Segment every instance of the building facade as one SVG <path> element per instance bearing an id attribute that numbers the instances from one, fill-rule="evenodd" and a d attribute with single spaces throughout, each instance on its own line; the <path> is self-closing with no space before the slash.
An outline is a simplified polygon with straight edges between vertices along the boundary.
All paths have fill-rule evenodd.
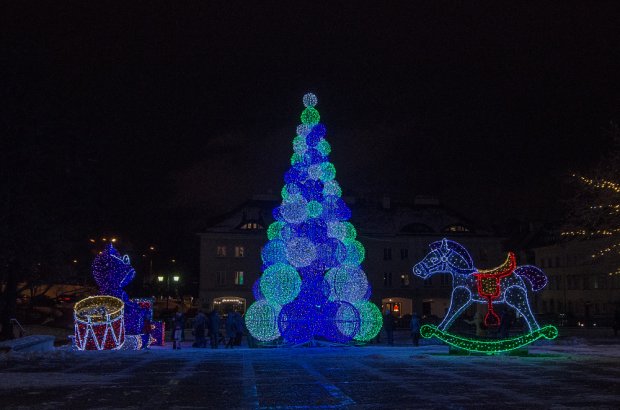
<path id="1" fill-rule="evenodd" d="M 533 256 L 536 264 L 545 271 L 549 279 L 548 285 L 534 300 L 536 311 L 542 314 L 558 317 L 569 324 L 602 325 L 608 325 L 616 309 L 620 308 L 620 279 L 618 259 L 592 257 L 601 250 L 605 249 L 611 245 L 608 239 L 562 242 L 532 248 Z"/>
<path id="2" fill-rule="evenodd" d="M 450 275 L 436 275 L 424 281 L 411 274 L 413 265 L 422 259 L 429 251 L 429 244 L 446 237 L 462 244 L 470 251 L 477 268 L 487 268 L 499 265 L 506 258 L 502 248 L 502 238 L 474 226 L 465 218 L 439 204 L 436 199 L 419 197 L 413 204 L 397 204 L 384 197 L 379 200 L 345 198 L 352 212 L 351 222 L 358 232 L 358 240 L 366 247 L 366 257 L 362 265 L 372 287 L 371 300 L 384 310 L 389 309 L 398 317 L 410 315 L 414 312 L 426 316 L 443 317 L 449 306 L 452 288 Z M 233 308 L 242 312 L 254 301 L 252 286 L 261 274 L 261 251 L 267 240 L 266 229 L 273 220 L 272 211 L 280 202 L 279 197 L 263 195 L 255 197 L 235 210 L 213 222 L 200 234 L 200 297 L 205 304 L 222 310 Z"/>

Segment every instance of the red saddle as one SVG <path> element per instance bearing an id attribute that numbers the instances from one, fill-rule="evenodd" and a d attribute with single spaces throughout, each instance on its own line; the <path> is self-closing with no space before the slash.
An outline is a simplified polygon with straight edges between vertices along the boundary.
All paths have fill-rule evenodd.
<path id="1" fill-rule="evenodd" d="M 482 270 L 473 274 L 476 279 L 477 287 L 479 295 L 487 299 L 488 307 L 488 311 L 485 317 L 485 324 L 488 326 L 500 325 L 500 319 L 494 310 L 493 305 L 493 301 L 501 295 L 501 289 L 500 280 L 512 274 L 516 267 L 516 259 L 514 253 L 509 252 L 506 261 L 498 267 L 488 270 Z"/>

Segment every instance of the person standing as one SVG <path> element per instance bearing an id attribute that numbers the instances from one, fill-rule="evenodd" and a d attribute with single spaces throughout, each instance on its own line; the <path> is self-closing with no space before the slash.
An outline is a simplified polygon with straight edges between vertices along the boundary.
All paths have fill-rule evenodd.
<path id="1" fill-rule="evenodd" d="M 237 346 L 241 345 L 242 338 L 245 330 L 244 321 L 240 313 L 235 311 L 235 318 L 237 330 L 237 334 L 236 335 L 234 344 Z"/>
<path id="2" fill-rule="evenodd" d="M 193 347 L 201 348 L 205 348 L 206 346 L 205 332 L 206 328 L 207 320 L 202 310 L 199 310 L 194 320 L 194 331 L 195 341 Z"/>
<path id="3" fill-rule="evenodd" d="M 177 311 L 174 317 L 172 330 L 173 348 L 175 350 L 180 350 L 181 348 L 182 333 L 183 329 L 183 320 L 181 312 Z"/>
<path id="4" fill-rule="evenodd" d="M 220 323 L 220 319 L 217 310 L 213 309 L 209 316 L 209 332 L 211 348 L 215 350 L 218 346 L 219 333 Z"/>
<path id="5" fill-rule="evenodd" d="M 411 320 L 411 334 L 414 346 L 417 347 L 419 346 L 420 332 L 421 324 L 419 316 L 415 313 L 414 313 Z"/>
<path id="6" fill-rule="evenodd" d="M 386 336 L 388 341 L 388 345 L 393 346 L 394 342 L 393 338 L 394 324 L 394 319 L 390 310 L 386 310 L 386 312 L 383 319 L 383 326 L 386 333 Z"/>
<path id="7" fill-rule="evenodd" d="M 226 329 L 226 335 L 228 339 L 226 346 L 226 348 L 233 348 L 234 343 L 237 333 L 237 322 L 235 312 L 231 310 L 227 316 L 225 325 Z"/>
<path id="8" fill-rule="evenodd" d="M 150 317 L 149 315 L 145 315 L 143 323 L 142 342 L 142 349 L 149 349 L 150 341 L 150 335 L 152 330 L 152 326 L 151 322 Z"/>

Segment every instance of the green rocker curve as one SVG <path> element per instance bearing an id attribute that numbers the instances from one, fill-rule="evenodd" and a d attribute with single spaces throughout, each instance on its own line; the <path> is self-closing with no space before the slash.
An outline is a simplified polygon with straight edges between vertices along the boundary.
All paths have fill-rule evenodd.
<path id="1" fill-rule="evenodd" d="M 436 325 L 422 325 L 420 332 L 424 338 L 436 337 L 444 342 L 457 348 L 473 352 L 477 352 L 490 354 L 504 352 L 514 350 L 520 348 L 537 340 L 542 337 L 549 339 L 555 339 L 558 335 L 558 329 L 554 326 L 548 325 L 517 337 L 498 340 L 488 340 L 472 339 L 452 334 L 438 329 Z"/>

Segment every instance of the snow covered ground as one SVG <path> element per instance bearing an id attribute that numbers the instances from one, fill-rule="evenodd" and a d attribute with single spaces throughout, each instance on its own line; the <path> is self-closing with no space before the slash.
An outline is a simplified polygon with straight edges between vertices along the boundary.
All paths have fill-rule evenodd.
<path id="1" fill-rule="evenodd" d="M 356 347 L 249 349 L 195 349 L 186 347 L 178 352 L 168 347 L 141 351 L 74 352 L 60 349 L 48 354 L 0 354 L 0 403 L 2 408 L 206 408 L 548 408 L 620 408 L 620 344 L 589 344 L 574 342 L 530 347 L 529 356 L 467 356 L 449 355 L 447 346 L 427 345 L 419 348 L 374 346 Z"/>

